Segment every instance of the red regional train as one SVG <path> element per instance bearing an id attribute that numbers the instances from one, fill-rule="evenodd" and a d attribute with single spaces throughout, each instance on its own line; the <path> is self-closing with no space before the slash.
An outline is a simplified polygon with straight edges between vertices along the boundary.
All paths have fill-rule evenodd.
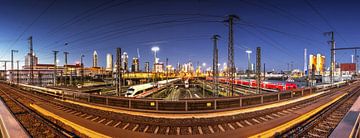
<path id="1" fill-rule="evenodd" d="M 291 83 L 287 82 L 286 83 L 280 82 L 275 82 L 263 81 L 260 86 L 264 89 L 269 89 L 274 90 L 285 91 L 290 90 L 297 89 L 297 85 L 295 83 Z M 247 87 L 256 87 L 257 85 L 256 80 L 247 80 L 235 79 L 233 83 L 237 85 L 239 85 Z M 219 82 L 222 83 L 229 83 L 227 82 L 231 80 L 229 80 L 225 78 L 219 78 Z M 207 77 L 206 79 L 207 81 L 211 81 L 214 79 L 211 77 Z"/>

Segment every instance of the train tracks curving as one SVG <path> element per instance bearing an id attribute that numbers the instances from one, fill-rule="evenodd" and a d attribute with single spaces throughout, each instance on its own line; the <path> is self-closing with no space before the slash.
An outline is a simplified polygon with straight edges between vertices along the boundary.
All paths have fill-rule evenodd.
<path id="1" fill-rule="evenodd" d="M 64 129 L 46 118 L 43 117 L 36 112 L 29 108 L 27 104 L 34 102 L 26 96 L 6 87 L 2 87 L 0 86 L 1 87 L 0 91 L 0 95 L 2 99 L 6 104 L 9 108 L 13 114 L 19 121 L 24 128 L 26 129 L 30 136 L 35 137 L 77 137 L 75 134 Z"/>
<path id="2" fill-rule="evenodd" d="M 317 102 L 319 98 L 323 99 L 331 96 L 335 93 L 333 92 L 321 95 L 302 101 L 279 107 L 249 113 L 245 113 L 229 116 L 209 118 L 199 118 L 177 119 L 155 118 L 118 113 L 100 110 L 95 109 L 73 104 L 59 101 L 60 100 L 54 100 L 54 97 L 44 95 L 34 94 L 27 91 L 19 90 L 3 84 L 0 84 L 8 93 L 2 92 L 0 96 L 5 97 L 12 97 L 22 103 L 45 103 L 57 112 L 61 112 L 70 116 L 75 116 L 93 123 L 99 125 L 98 129 L 108 129 L 110 128 L 136 132 L 147 133 L 162 135 L 201 135 L 217 133 L 221 133 L 265 123 L 291 114 L 295 111 Z M 354 85 L 349 87 L 339 88 L 337 90 L 346 90 L 353 89 Z M 52 129 L 48 126 L 52 134 L 57 136 L 56 129 Z M 41 133 L 45 131 L 37 131 Z"/>
<path id="3" fill-rule="evenodd" d="M 356 100 L 360 95 L 360 88 L 358 87 L 348 92 L 348 94 L 344 97 L 343 97 L 338 101 L 329 106 L 319 113 L 300 124 L 294 127 L 283 134 L 281 134 L 283 138 L 284 137 L 328 137 L 346 114 Z"/>

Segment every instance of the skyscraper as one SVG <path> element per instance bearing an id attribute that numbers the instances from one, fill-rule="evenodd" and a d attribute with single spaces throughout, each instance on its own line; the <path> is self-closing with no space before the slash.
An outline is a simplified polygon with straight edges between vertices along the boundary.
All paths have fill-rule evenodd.
<path id="1" fill-rule="evenodd" d="M 146 72 L 150 72 L 149 62 L 145 62 L 145 69 L 144 67 L 145 71 Z"/>
<path id="2" fill-rule="evenodd" d="M 109 53 L 108 53 L 106 57 L 106 71 L 113 71 L 113 55 Z"/>
<path id="3" fill-rule="evenodd" d="M 128 70 L 128 56 L 127 52 L 124 52 L 122 56 L 121 55 L 122 59 L 122 66 L 124 71 L 127 72 Z"/>
<path id="4" fill-rule="evenodd" d="M 304 73 L 308 72 L 307 71 L 307 50 L 305 47 L 304 52 Z"/>
<path id="5" fill-rule="evenodd" d="M 93 67 L 98 67 L 98 55 L 96 51 L 94 51 L 93 56 Z"/>
<path id="6" fill-rule="evenodd" d="M 139 67 L 140 69 L 139 63 L 139 59 L 135 57 L 132 59 L 132 68 L 131 66 L 132 72 L 139 72 Z"/>

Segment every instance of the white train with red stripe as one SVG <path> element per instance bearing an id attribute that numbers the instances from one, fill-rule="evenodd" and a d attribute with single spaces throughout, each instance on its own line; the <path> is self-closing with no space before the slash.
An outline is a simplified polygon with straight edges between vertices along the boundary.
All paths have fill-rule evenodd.
<path id="1" fill-rule="evenodd" d="M 297 85 L 294 83 L 287 82 L 283 83 L 284 82 L 278 82 L 262 81 L 260 85 L 262 87 L 260 88 L 267 89 L 283 91 L 297 89 Z M 235 79 L 233 83 L 237 85 L 239 85 L 247 87 L 251 87 L 255 88 L 257 85 L 256 80 L 247 80 Z M 219 78 L 219 82 L 222 83 L 229 83 L 230 81 L 229 79 L 225 78 Z M 211 77 L 207 77 L 206 80 L 211 81 L 214 79 Z"/>

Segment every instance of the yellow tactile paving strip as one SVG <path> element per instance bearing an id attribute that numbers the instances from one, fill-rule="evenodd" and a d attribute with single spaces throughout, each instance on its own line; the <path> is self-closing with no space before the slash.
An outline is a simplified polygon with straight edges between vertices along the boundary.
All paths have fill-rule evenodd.
<path id="1" fill-rule="evenodd" d="M 178 119 L 195 118 L 209 118 L 225 116 L 237 115 L 238 114 L 252 112 L 282 106 L 311 98 L 319 95 L 329 91 L 324 91 L 322 92 L 321 92 L 291 100 L 270 104 L 260 106 L 241 109 L 236 110 L 224 111 L 208 113 L 197 113 L 179 114 L 159 113 L 154 113 L 144 112 L 125 110 L 117 109 L 101 106 L 88 104 L 74 101 L 70 100 L 64 100 L 64 102 L 66 102 L 86 107 L 107 111 L 126 114 L 133 115 L 148 117 L 159 118 Z"/>

